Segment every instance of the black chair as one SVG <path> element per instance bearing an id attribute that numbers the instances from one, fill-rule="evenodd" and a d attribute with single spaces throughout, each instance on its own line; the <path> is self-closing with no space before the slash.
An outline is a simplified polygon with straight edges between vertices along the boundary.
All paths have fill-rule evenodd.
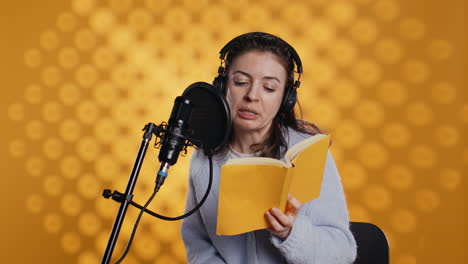
<path id="1" fill-rule="evenodd" d="M 353 234 L 357 244 L 357 257 L 354 263 L 357 264 L 389 264 L 389 248 L 388 241 L 384 233 L 380 228 L 373 224 L 360 222 L 350 222 L 350 229 Z"/>

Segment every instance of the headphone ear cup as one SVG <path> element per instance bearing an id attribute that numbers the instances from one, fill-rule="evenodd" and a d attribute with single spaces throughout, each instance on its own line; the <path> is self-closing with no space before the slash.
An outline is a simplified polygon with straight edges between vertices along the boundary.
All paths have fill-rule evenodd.
<path id="1" fill-rule="evenodd" d="M 225 74 L 221 75 L 220 84 L 220 89 L 223 95 L 226 95 L 227 93 L 227 81 L 225 75 L 223 75 Z"/>
<path id="2" fill-rule="evenodd" d="M 216 77 L 215 78 L 213 82 L 213 86 L 215 86 L 224 96 L 225 94 L 225 79 L 223 74 L 221 74 Z"/>
<path id="3" fill-rule="evenodd" d="M 219 89 L 220 92 L 224 95 L 226 95 L 226 79 L 224 75 L 225 74 L 220 74 L 214 79 L 213 84 L 214 86 Z"/>
<path id="4" fill-rule="evenodd" d="M 283 98 L 280 108 L 280 112 L 283 113 L 287 113 L 291 111 L 294 107 L 296 103 L 297 99 L 297 94 L 296 87 L 292 87 L 292 88 L 287 89 L 285 96 Z"/>

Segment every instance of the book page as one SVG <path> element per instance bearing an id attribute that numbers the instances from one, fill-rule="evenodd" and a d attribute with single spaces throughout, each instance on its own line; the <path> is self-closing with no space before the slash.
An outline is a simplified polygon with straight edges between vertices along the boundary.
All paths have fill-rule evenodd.
<path id="1" fill-rule="evenodd" d="M 240 158 L 230 159 L 224 164 L 226 165 L 245 164 L 269 164 L 285 167 L 289 166 L 284 162 L 280 160 L 271 158 L 263 157 L 250 157 L 248 158 Z"/>
<path id="2" fill-rule="evenodd" d="M 315 135 L 310 137 L 296 144 L 290 148 L 288 150 L 285 155 L 286 164 L 288 161 L 292 161 L 298 154 L 299 153 L 311 145 L 315 144 L 318 141 L 322 139 L 328 135 L 325 134 L 317 134 Z"/>
<path id="3" fill-rule="evenodd" d="M 270 208 L 279 206 L 283 184 L 287 169 L 281 166 L 273 165 L 224 165 L 221 169 L 220 190 L 218 204 L 217 231 L 217 235 L 234 235 L 259 229 L 266 228 L 267 224 L 264 215 Z"/>

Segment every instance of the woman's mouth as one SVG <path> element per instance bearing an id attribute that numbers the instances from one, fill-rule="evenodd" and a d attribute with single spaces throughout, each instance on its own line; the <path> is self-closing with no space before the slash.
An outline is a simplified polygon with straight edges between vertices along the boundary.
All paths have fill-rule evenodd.
<path id="1" fill-rule="evenodd" d="M 251 110 L 245 109 L 239 109 L 238 112 L 238 116 L 242 118 L 242 119 L 253 120 L 257 118 L 258 114 L 255 112 Z"/>

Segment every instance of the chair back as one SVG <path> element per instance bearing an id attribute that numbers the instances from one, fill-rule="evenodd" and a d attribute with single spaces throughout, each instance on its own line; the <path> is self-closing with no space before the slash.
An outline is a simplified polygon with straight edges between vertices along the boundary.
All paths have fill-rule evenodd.
<path id="1" fill-rule="evenodd" d="M 357 264 L 389 264 L 389 244 L 384 232 L 380 228 L 375 225 L 370 223 L 356 222 L 350 222 L 350 229 L 354 236 L 357 246 L 357 257 L 354 263 Z"/>

